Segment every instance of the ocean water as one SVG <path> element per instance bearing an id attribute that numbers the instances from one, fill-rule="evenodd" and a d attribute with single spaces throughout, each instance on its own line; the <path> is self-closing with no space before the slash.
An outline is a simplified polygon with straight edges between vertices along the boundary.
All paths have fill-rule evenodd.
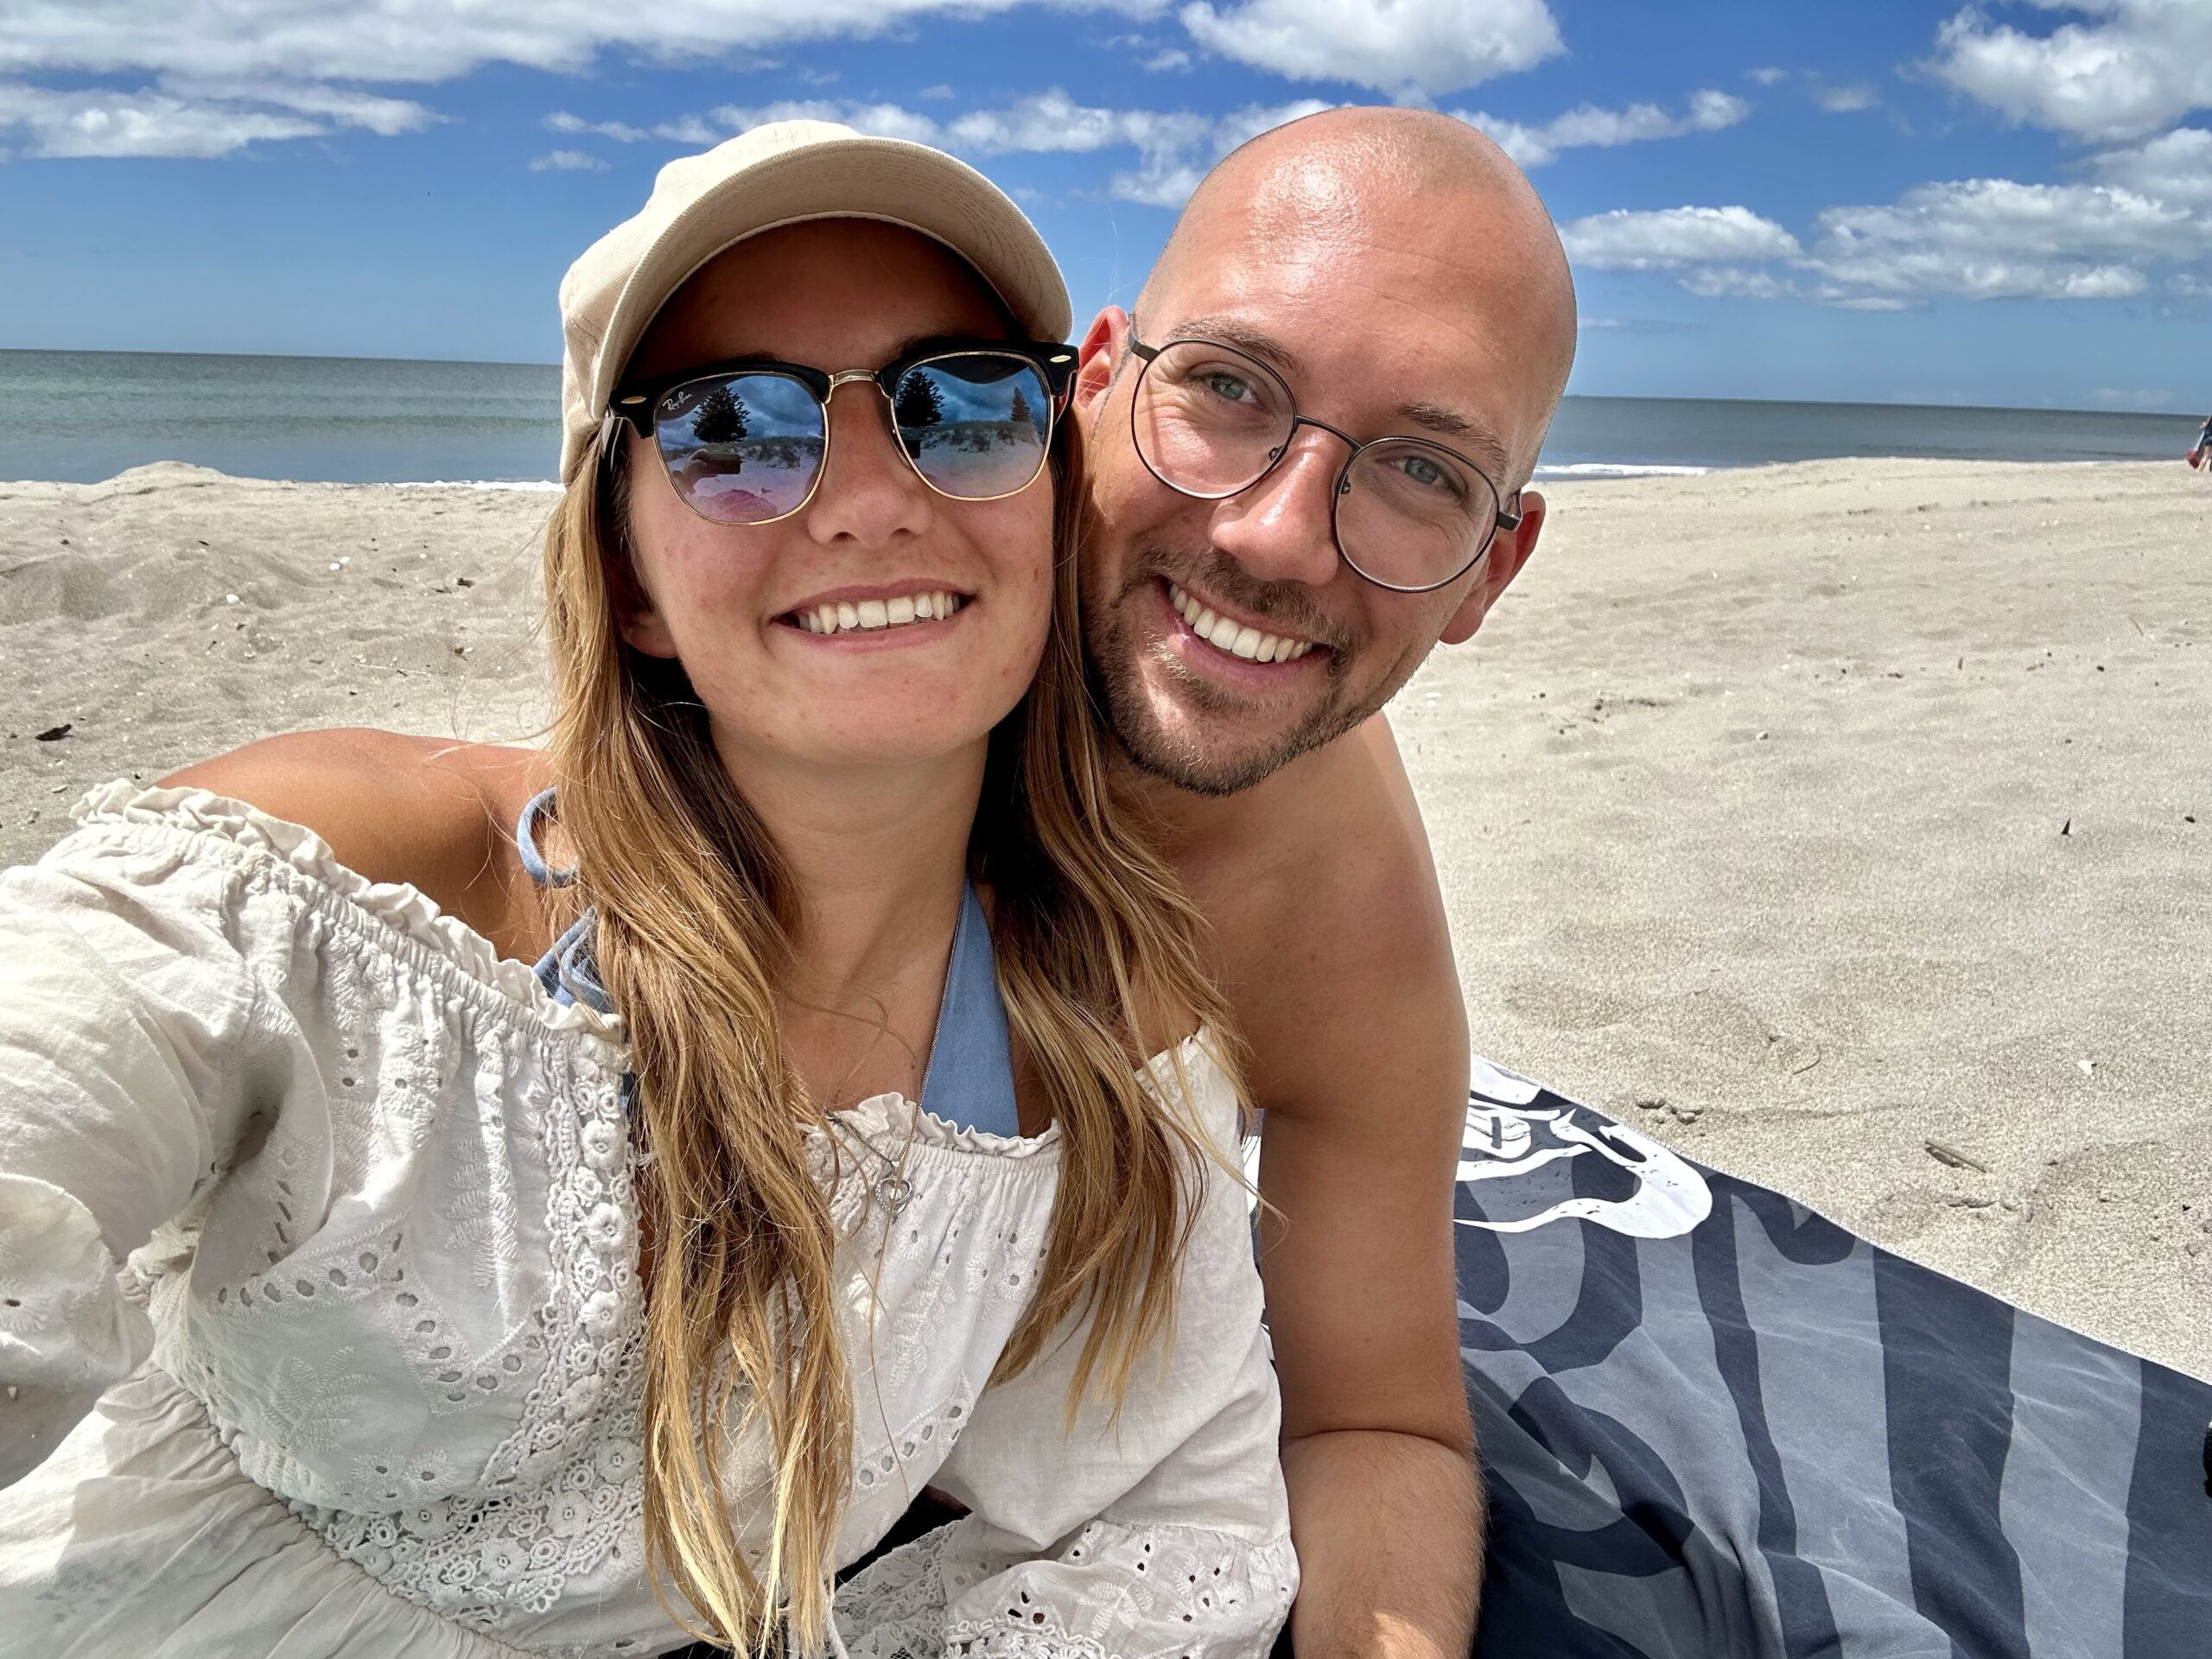
<path id="1" fill-rule="evenodd" d="M 1915 405 L 1568 397 L 1553 424 L 1537 474 L 1541 478 L 1688 472 L 1838 457 L 1909 457 L 2064 463 L 2179 460 L 2195 438 L 2205 412 L 2190 415 Z"/>
<path id="2" fill-rule="evenodd" d="M 184 461 L 239 476 L 349 482 L 550 480 L 557 467 L 559 370 L 545 365 L 265 356 L 0 351 L 0 478 L 92 482 L 152 461 Z"/>
<path id="3" fill-rule="evenodd" d="M 552 480 L 558 452 L 558 369 L 546 365 L 257 356 L 0 351 L 0 478 L 93 481 L 151 461 L 184 461 L 239 475 L 304 480 L 542 483 Z M 2179 459 L 2203 416 L 1902 405 L 1569 397 L 1560 409 L 1538 470 L 1539 479 L 1689 473 L 1828 456 L 1910 456 L 2069 462 Z"/>

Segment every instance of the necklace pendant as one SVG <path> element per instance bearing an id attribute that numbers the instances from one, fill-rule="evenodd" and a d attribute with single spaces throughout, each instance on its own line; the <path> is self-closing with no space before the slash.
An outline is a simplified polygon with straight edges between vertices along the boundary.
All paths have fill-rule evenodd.
<path id="1" fill-rule="evenodd" d="M 874 1192 L 876 1201 L 885 1206 L 893 1217 L 901 1214 L 911 1200 L 913 1192 L 911 1185 L 903 1176 L 890 1174 L 879 1179 L 874 1185 Z"/>

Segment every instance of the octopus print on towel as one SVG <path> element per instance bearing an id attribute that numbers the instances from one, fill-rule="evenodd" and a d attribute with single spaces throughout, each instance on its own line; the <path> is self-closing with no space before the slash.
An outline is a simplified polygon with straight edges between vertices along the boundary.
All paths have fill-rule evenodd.
<path id="1" fill-rule="evenodd" d="M 1455 1217 L 1457 1225 L 1518 1233 L 1563 1218 L 1584 1218 L 1631 1236 L 1662 1238 L 1688 1233 L 1711 1212 L 1710 1188 L 1697 1169 L 1662 1144 L 1575 1102 L 1539 1103 L 1537 1086 L 1476 1060 L 1458 1178 L 1461 1183 L 1479 1183 L 1479 1215 Z"/>
<path id="2" fill-rule="evenodd" d="M 1488 1479 L 1490 1515 L 1479 1659 L 1548 1653 L 1582 1659 L 2204 1659 L 2212 1624 L 2212 1509 L 2204 1452 L 2212 1387 L 2058 1327 L 1863 1241 L 1779 1194 L 1696 1164 L 1607 1116 L 1477 1059 L 1454 1227 L 1464 1372 Z"/>

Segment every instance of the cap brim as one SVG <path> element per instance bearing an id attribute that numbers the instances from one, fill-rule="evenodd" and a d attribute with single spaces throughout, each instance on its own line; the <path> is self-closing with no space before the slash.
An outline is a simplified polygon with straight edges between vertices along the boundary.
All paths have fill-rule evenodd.
<path id="1" fill-rule="evenodd" d="M 1065 340 L 1071 321 L 1069 299 L 1056 264 L 1035 228 L 997 188 L 973 168 L 941 151 L 906 141 L 855 135 L 770 156 L 704 192 L 665 227 L 632 270 L 618 298 L 597 355 L 591 406 L 601 416 L 654 316 L 692 274 L 734 244 L 780 226 L 827 218 L 864 218 L 900 225 L 938 240 L 976 269 L 1021 327 L 1038 339 Z"/>

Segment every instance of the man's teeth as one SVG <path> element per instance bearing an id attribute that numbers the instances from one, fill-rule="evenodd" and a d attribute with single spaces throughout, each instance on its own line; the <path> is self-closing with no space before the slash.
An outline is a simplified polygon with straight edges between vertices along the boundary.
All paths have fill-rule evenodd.
<path id="1" fill-rule="evenodd" d="M 913 622 L 947 619 L 968 601 L 960 594 L 940 590 L 897 597 L 823 604 L 792 613 L 800 626 L 809 632 L 834 635 L 842 632 L 884 629 Z"/>
<path id="2" fill-rule="evenodd" d="M 1196 633 L 1218 648 L 1247 660 L 1265 663 L 1294 660 L 1312 652 L 1313 643 L 1266 633 L 1217 614 L 1171 582 L 1169 588 L 1173 606 Z"/>

